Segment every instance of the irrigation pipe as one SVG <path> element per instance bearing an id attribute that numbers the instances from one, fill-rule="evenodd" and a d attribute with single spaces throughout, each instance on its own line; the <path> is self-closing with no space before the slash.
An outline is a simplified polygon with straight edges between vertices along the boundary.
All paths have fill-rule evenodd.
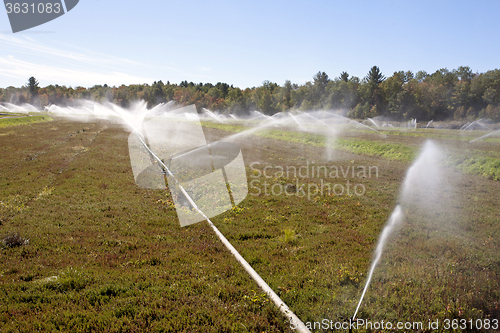
<path id="1" fill-rule="evenodd" d="M 352 123 L 366 127 L 369 129 L 374 131 L 381 135 L 385 138 L 387 138 L 387 135 L 383 133 L 382 133 L 378 130 L 371 127 L 355 121 L 349 119 L 339 115 L 333 114 L 333 116 L 335 116 L 339 118 L 345 119 L 349 122 Z M 337 130 L 320 119 L 317 118 L 313 116 L 306 112 L 304 112 L 298 111 L 302 114 L 304 114 L 312 118 L 316 121 L 321 123 L 335 131 Z"/>
<path id="2" fill-rule="evenodd" d="M 134 129 L 141 143 L 152 157 L 160 164 L 165 172 L 175 181 L 182 193 L 194 209 L 204 217 L 210 226 L 221 241 L 243 267 L 255 282 L 256 282 L 275 304 L 284 315 L 289 318 L 291 324 L 295 327 L 297 332 L 302 333 L 311 333 L 304 324 L 288 307 L 280 298 L 259 275 L 232 245 L 205 214 L 201 211 L 170 170 L 163 162 L 148 146 L 144 141 L 140 132 Z"/>

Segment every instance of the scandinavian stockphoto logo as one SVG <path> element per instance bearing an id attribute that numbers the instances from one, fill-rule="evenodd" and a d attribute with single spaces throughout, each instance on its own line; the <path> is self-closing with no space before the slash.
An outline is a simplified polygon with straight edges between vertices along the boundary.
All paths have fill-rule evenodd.
<path id="1" fill-rule="evenodd" d="M 138 186 L 151 189 L 166 189 L 168 184 L 181 226 L 185 226 L 205 220 L 201 212 L 206 216 L 210 218 L 229 210 L 244 200 L 248 193 L 248 189 L 245 166 L 240 148 L 235 143 L 219 141 L 207 144 L 206 139 L 195 106 L 191 105 L 162 114 L 142 123 L 142 127 L 129 135 L 129 152 L 135 181 Z"/>
<path id="2" fill-rule="evenodd" d="M 78 4 L 79 0 L 54 0 L 4 0 L 5 6 L 13 33 L 29 29 L 55 19 L 63 15 L 71 10 Z"/>

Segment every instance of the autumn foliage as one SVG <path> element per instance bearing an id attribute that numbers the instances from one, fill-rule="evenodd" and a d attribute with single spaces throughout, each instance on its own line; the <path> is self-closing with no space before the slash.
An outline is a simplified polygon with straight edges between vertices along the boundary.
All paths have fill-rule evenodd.
<path id="1" fill-rule="evenodd" d="M 495 121 L 500 121 L 500 70 L 496 69 L 482 73 L 473 73 L 469 67 L 460 67 L 455 70 L 441 69 L 432 74 L 420 71 L 415 74 L 410 71 L 399 71 L 386 78 L 377 66 L 373 66 L 363 79 L 342 72 L 338 77 L 332 79 L 324 72 L 318 72 L 312 80 L 300 85 L 287 81 L 282 85 L 265 80 L 261 86 L 242 89 L 226 83 L 196 83 L 183 81 L 179 84 L 159 81 L 150 84 L 139 84 L 115 86 L 98 85 L 88 88 L 51 85 L 42 88 L 38 86 L 35 94 L 29 85 L 20 88 L 10 87 L 0 90 L 0 102 L 7 102 L 17 104 L 30 103 L 41 109 L 49 104 L 71 105 L 82 99 L 89 99 L 100 102 L 109 101 L 127 108 L 135 100 L 145 100 L 150 107 L 163 102 L 174 101 L 180 105 L 195 104 L 199 110 L 206 108 L 210 110 L 240 115 L 256 109 L 270 115 L 279 112 L 291 110 L 316 110 L 320 109 L 337 110 L 348 117 L 361 119 L 367 117 L 386 116 L 396 120 L 404 120 L 415 118 L 422 121 L 430 120 L 490 118 Z"/>

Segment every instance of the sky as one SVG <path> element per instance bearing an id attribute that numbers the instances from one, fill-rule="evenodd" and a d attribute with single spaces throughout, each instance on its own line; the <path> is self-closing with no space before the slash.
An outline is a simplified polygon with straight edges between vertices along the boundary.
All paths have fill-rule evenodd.
<path id="1" fill-rule="evenodd" d="M 461 66 L 468 66 L 476 73 L 499 68 L 500 46 L 498 39 L 500 28 L 500 1 L 334 1 L 241 1 L 235 0 L 211 1 L 167 0 L 159 1 L 133 0 L 81 0 L 76 7 L 59 18 L 23 32 L 12 33 L 6 10 L 0 9 L 0 88 L 25 85 L 29 77 L 34 76 L 42 87 L 52 84 L 89 87 L 99 84 L 115 85 L 152 83 L 159 80 L 179 83 L 184 80 L 207 83 L 225 82 L 241 88 L 260 86 L 265 79 L 283 85 L 287 79 L 299 85 L 311 80 L 318 71 L 326 72 L 330 78 L 338 77 L 343 70 L 362 79 L 374 65 L 378 66 L 385 76 L 391 76 L 393 72 L 403 70 L 435 72 L 441 68 L 455 69 Z"/>

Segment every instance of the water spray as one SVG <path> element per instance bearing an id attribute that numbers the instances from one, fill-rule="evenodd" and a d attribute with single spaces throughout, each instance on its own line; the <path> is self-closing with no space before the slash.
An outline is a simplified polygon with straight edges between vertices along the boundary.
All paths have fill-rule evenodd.
<path id="1" fill-rule="evenodd" d="M 380 260 L 387 239 L 401 219 L 403 213 L 400 205 L 397 205 L 389 220 L 387 224 L 384 228 L 378 242 L 375 252 L 375 257 L 372 263 L 369 273 L 367 281 L 360 299 L 352 319 L 353 320 L 355 319 L 361 304 L 371 281 L 374 271 Z"/>
<path id="2" fill-rule="evenodd" d="M 471 126 L 473 130 L 476 126 L 473 125 L 476 125 L 486 130 L 490 130 L 492 129 L 481 122 L 482 119 L 480 119 L 469 123 L 464 124 L 460 130 L 464 131 L 469 129 Z"/>
<path id="3" fill-rule="evenodd" d="M 200 209 L 186 189 L 182 185 L 180 181 L 176 177 L 169 167 L 150 147 L 146 142 L 146 137 L 129 122 L 128 122 L 140 144 L 147 152 L 152 160 L 159 165 L 164 175 L 169 177 L 169 179 L 174 181 L 179 190 L 192 208 L 205 219 L 220 240 L 233 255 L 239 263 L 240 263 L 250 276 L 270 298 L 278 308 L 289 320 L 296 328 L 297 332 L 304 333 L 311 333 L 304 324 L 289 308 L 249 264 L 239 253 L 213 223 L 207 215 Z M 183 154 L 171 159 L 179 158 L 184 155 L 192 153 L 192 151 Z"/>
<path id="4" fill-rule="evenodd" d="M 381 135 L 386 139 L 387 135 L 378 131 L 378 130 L 366 125 L 342 116 L 337 114 L 331 114 L 334 116 L 348 122 L 348 123 L 352 123 L 357 126 L 359 125 L 368 129 L 376 132 Z M 332 127 L 323 121 L 313 116 L 306 112 L 300 112 L 303 114 L 308 116 L 317 122 L 319 122 L 332 129 L 334 129 Z"/>
<path id="5" fill-rule="evenodd" d="M 374 124 L 377 128 L 381 128 L 380 127 L 372 118 L 367 118 L 367 120 L 368 120 Z"/>
<path id="6" fill-rule="evenodd" d="M 401 223 L 404 217 L 403 206 L 414 201 L 415 196 L 421 197 L 426 196 L 431 200 L 437 200 L 437 194 L 432 190 L 437 189 L 442 187 L 438 163 L 442 155 L 441 151 L 434 145 L 432 141 L 427 141 L 424 146 L 419 156 L 409 169 L 404 180 L 403 187 L 400 195 L 400 199 L 380 235 L 374 255 L 373 261 L 371 265 L 366 283 L 352 319 L 354 321 L 370 284 L 375 269 L 379 263 L 386 244 L 390 236 Z"/>
<path id="7" fill-rule="evenodd" d="M 209 110 L 205 108 L 203 108 L 202 111 L 206 114 L 208 114 L 211 118 L 215 119 L 218 123 L 224 123 L 219 117 Z"/>
<path id="8" fill-rule="evenodd" d="M 470 143 L 469 144 L 479 140 L 483 139 L 492 135 L 496 133 L 500 132 L 500 130 L 495 130 L 480 137 L 472 140 L 468 142 Z"/>

